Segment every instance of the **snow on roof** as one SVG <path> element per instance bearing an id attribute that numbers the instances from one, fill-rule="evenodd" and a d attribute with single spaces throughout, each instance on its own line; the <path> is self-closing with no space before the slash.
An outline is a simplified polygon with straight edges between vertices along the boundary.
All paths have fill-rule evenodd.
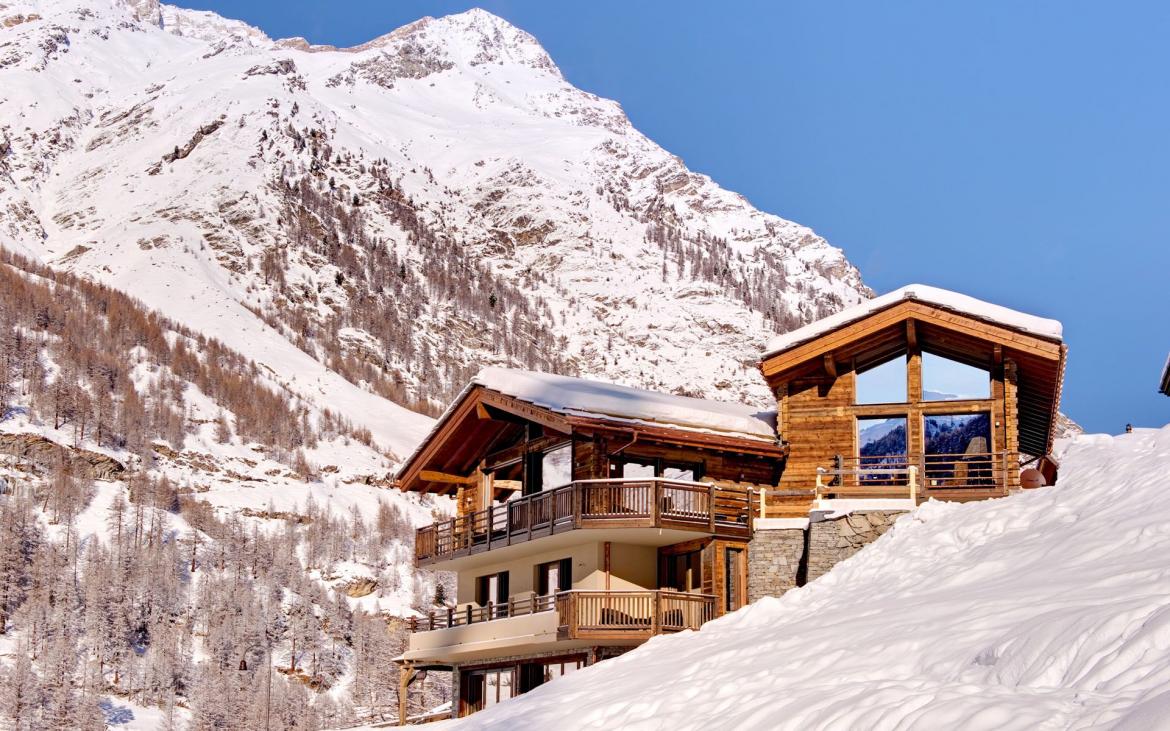
<path id="1" fill-rule="evenodd" d="M 482 370 L 471 382 L 555 412 L 571 416 L 592 417 L 731 435 L 771 441 L 776 440 L 775 413 L 740 404 L 689 397 L 633 388 L 594 380 L 497 367 L 490 367 Z"/>
<path id="2" fill-rule="evenodd" d="M 769 357 L 868 316 L 903 300 L 912 300 L 923 302 L 1044 338 L 1060 340 L 1062 336 L 1062 326 L 1059 321 L 1035 316 L 944 289 L 921 284 L 910 284 L 794 330 L 774 337 L 768 343 L 764 357 Z"/>

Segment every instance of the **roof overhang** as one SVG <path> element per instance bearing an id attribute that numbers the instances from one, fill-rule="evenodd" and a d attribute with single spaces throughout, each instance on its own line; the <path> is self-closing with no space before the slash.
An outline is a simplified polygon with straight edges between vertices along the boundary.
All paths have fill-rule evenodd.
<path id="1" fill-rule="evenodd" d="M 1159 391 L 1163 394 L 1170 396 L 1170 357 L 1168 357 L 1163 370 Z"/>
<path id="2" fill-rule="evenodd" d="M 401 490 L 455 494 L 461 486 L 471 483 L 480 460 L 509 434 L 516 434 L 527 423 L 538 424 L 544 428 L 546 435 L 562 435 L 566 440 L 575 435 L 586 437 L 598 432 L 619 432 L 641 440 L 778 459 L 786 455 L 786 449 L 775 439 L 641 422 L 627 418 L 565 413 L 501 393 L 473 381 L 440 418 L 431 432 L 398 471 L 397 482 Z"/>

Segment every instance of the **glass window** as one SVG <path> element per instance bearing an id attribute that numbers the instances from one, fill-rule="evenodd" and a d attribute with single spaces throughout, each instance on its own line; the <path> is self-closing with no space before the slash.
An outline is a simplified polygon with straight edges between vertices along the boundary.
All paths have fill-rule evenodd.
<path id="1" fill-rule="evenodd" d="M 904 356 L 899 356 L 886 362 L 857 373 L 856 380 L 856 403 L 861 404 L 884 403 L 907 403 L 907 381 L 906 360 Z"/>
<path id="2" fill-rule="evenodd" d="M 463 707 L 461 715 L 466 716 L 514 697 L 514 666 L 471 671 L 464 673 L 461 680 L 461 698 Z"/>
<path id="3" fill-rule="evenodd" d="M 969 365 L 934 354 L 923 352 L 922 359 L 923 401 L 990 399 L 990 374 L 988 370 Z"/>
<path id="4" fill-rule="evenodd" d="M 484 671 L 486 683 L 484 703 L 484 707 L 489 707 L 513 697 L 513 672 L 512 668 Z"/>
<path id="5" fill-rule="evenodd" d="M 547 682 L 575 671 L 581 668 L 583 664 L 582 659 L 570 659 L 570 660 L 550 662 L 544 665 L 544 680 Z"/>
<path id="6" fill-rule="evenodd" d="M 931 415 L 924 418 L 926 452 L 925 463 L 927 485 L 934 487 L 984 487 L 994 485 L 994 474 L 995 460 L 991 454 L 990 413 L 985 412 L 974 414 L 944 415 Z"/>
<path id="7" fill-rule="evenodd" d="M 476 577 L 476 603 L 482 606 L 486 606 L 490 603 L 495 606 L 506 610 L 509 595 L 509 578 L 508 571 Z"/>
<path id="8" fill-rule="evenodd" d="M 560 560 L 541 564 L 537 566 L 537 595 L 545 596 L 561 591 L 568 591 L 572 585 L 572 564 L 571 559 L 565 558 Z"/>
<path id="9" fill-rule="evenodd" d="M 688 481 L 695 481 L 699 478 L 697 468 L 692 465 L 683 465 L 663 465 L 662 477 L 669 480 Z"/>
<path id="10" fill-rule="evenodd" d="M 858 418 L 858 440 L 859 456 L 864 462 L 867 457 L 875 459 L 892 456 L 905 456 L 907 452 L 906 439 L 907 418 L 903 416 L 896 417 Z"/>
<path id="11" fill-rule="evenodd" d="M 907 448 L 907 416 L 857 419 L 858 437 L 857 475 L 837 477 L 831 484 L 855 484 L 859 486 L 888 486 L 905 484 L 906 476 L 905 470 L 908 465 Z"/>
<path id="12" fill-rule="evenodd" d="M 566 444 L 543 454 L 541 474 L 542 482 L 542 490 L 552 489 L 571 483 L 572 453 L 570 445 Z"/>
<path id="13" fill-rule="evenodd" d="M 621 476 L 625 478 L 651 478 L 656 476 L 656 466 L 651 459 L 646 461 L 626 461 L 621 464 Z"/>

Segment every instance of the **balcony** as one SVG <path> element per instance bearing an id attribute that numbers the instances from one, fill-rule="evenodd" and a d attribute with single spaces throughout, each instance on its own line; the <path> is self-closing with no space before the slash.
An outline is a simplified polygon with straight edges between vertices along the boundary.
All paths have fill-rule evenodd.
<path id="1" fill-rule="evenodd" d="M 1018 455 L 1006 452 L 988 453 L 870 456 L 839 459 L 832 467 L 817 469 L 816 494 L 817 499 L 907 499 L 915 502 L 933 497 L 944 500 L 971 500 L 1006 495 L 1011 466 L 1019 464 Z"/>
<path id="2" fill-rule="evenodd" d="M 577 530 L 600 529 L 653 529 L 659 531 L 681 531 L 733 538 L 750 538 L 753 494 L 751 490 L 718 487 L 714 484 L 654 478 L 579 480 L 557 488 L 529 495 L 479 511 L 419 529 L 416 534 L 416 564 L 425 565 L 499 549 L 551 535 Z M 685 539 L 685 534 L 667 534 L 671 541 Z"/>
<path id="3" fill-rule="evenodd" d="M 569 590 L 552 595 L 510 600 L 505 604 L 458 608 L 450 607 L 421 618 L 411 618 L 409 628 L 412 633 L 428 633 L 495 623 L 533 615 L 542 615 L 555 620 L 556 640 L 607 641 L 642 641 L 654 635 L 698 628 L 716 616 L 716 597 L 710 595 L 661 590 L 609 591 L 599 590 Z"/>

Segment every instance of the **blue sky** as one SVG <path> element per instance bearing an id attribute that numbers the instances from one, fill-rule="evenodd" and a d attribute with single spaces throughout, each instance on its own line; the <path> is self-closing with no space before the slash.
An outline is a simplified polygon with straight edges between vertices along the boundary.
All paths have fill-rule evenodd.
<path id="1" fill-rule="evenodd" d="M 441 15 L 479 5 L 536 35 L 574 85 L 620 102 L 636 126 L 698 171 L 745 195 L 758 207 L 810 226 L 844 251 L 879 293 L 912 282 L 930 283 L 1064 321 L 1070 352 L 1063 409 L 1091 431 L 1120 432 L 1126 423 L 1154 427 L 1170 422 L 1170 400 L 1155 391 L 1170 344 L 1170 84 L 1170 3 L 986 2 L 581 2 L 351 2 L 185 0 L 184 5 L 213 9 L 259 26 L 274 37 L 302 35 L 317 43 L 356 44 L 425 15 Z"/>

